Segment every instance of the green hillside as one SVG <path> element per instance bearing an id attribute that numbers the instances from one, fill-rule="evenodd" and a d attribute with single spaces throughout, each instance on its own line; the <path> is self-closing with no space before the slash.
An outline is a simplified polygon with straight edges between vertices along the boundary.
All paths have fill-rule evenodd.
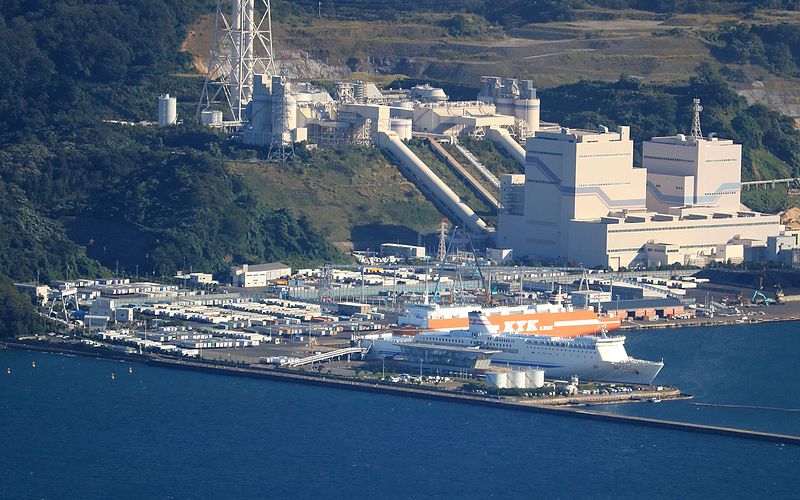
<path id="1" fill-rule="evenodd" d="M 191 58 L 177 51 L 189 24 L 212 8 L 212 2 L 145 0 L 138 3 L 46 0 L 39 2 L 7 2 L 0 13 L 0 83 L 6 91 L 0 102 L 0 188 L 2 192 L 0 228 L 0 273 L 22 280 L 38 276 L 44 280 L 114 272 L 168 277 L 178 269 L 220 271 L 233 262 L 276 260 L 303 263 L 343 258 L 340 253 L 312 228 L 306 218 L 279 207 L 272 208 L 259 200 L 221 161 L 228 147 L 224 137 L 191 126 L 159 131 L 152 127 L 106 124 L 106 120 L 153 120 L 156 115 L 156 96 L 165 92 L 181 95 L 188 101 L 196 100 L 201 78 L 183 76 L 191 70 Z M 189 120 L 191 115 L 181 112 L 178 117 Z"/>
<path id="2" fill-rule="evenodd" d="M 417 244 L 417 234 L 436 230 L 441 216 L 430 202 L 386 160 L 377 149 L 354 147 L 306 150 L 299 146 L 296 161 L 285 165 L 263 162 L 231 162 L 228 167 L 239 176 L 267 206 L 274 208 L 286 208 L 297 214 L 303 214 L 314 229 L 341 248 L 374 248 L 383 241 Z"/>

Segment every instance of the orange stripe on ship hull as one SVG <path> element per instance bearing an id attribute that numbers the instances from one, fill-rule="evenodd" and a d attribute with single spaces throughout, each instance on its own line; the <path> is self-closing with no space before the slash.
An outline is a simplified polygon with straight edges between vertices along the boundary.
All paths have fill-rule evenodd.
<path id="1" fill-rule="evenodd" d="M 586 310 L 563 312 L 501 315 L 503 314 L 489 315 L 487 310 L 483 310 L 490 322 L 500 328 L 500 333 L 512 332 L 523 334 L 568 337 L 597 334 L 601 332 L 601 324 L 609 332 L 620 327 L 620 320 L 616 318 L 602 318 L 592 311 Z M 422 329 L 445 330 L 467 329 L 469 325 L 468 318 L 464 317 L 442 319 L 438 318 L 428 319 L 427 325 Z"/>

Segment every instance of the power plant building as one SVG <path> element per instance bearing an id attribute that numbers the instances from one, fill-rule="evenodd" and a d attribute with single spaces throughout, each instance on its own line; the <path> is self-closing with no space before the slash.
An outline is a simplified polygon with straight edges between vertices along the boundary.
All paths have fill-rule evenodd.
<path id="1" fill-rule="evenodd" d="M 633 145 L 627 126 L 611 132 L 602 127 L 596 131 L 563 128 L 558 132 L 538 132 L 527 140 L 524 181 L 517 175 L 505 175 L 501 180 L 501 205 L 497 246 L 514 249 L 514 254 L 547 261 L 613 268 L 681 264 L 706 264 L 709 260 L 740 261 L 743 257 L 743 241 L 760 244 L 781 231 L 779 216 L 753 212 L 740 205 L 741 146 L 730 141 L 694 134 L 690 136 L 658 137 L 644 143 L 642 168 L 633 166 Z"/>

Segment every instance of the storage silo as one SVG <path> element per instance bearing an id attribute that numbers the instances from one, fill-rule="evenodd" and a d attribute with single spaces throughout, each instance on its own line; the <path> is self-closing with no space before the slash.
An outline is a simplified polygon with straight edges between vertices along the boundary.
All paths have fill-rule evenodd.
<path id="1" fill-rule="evenodd" d="M 223 118 L 222 111 L 218 110 L 202 110 L 201 113 L 201 123 L 208 126 L 215 127 L 222 127 L 222 119 Z"/>
<path id="2" fill-rule="evenodd" d="M 487 385 L 491 387 L 502 388 L 508 388 L 508 376 L 506 372 L 490 372 L 486 374 L 485 381 Z"/>
<path id="3" fill-rule="evenodd" d="M 512 97 L 501 97 L 499 96 L 495 98 L 495 104 L 496 114 L 500 115 L 511 116 L 515 116 L 515 99 Z"/>
<path id="4" fill-rule="evenodd" d="M 511 116 L 515 116 L 515 101 L 518 96 L 517 79 L 502 79 L 502 88 L 495 98 L 496 112 L 501 115 Z"/>
<path id="5" fill-rule="evenodd" d="M 400 140 L 405 141 L 412 139 L 412 119 L 400 118 L 394 118 L 390 120 L 390 130 L 398 134 Z"/>
<path id="6" fill-rule="evenodd" d="M 525 371 L 527 379 L 527 384 L 528 388 L 539 388 L 544 386 L 544 370 L 539 368 L 533 368 Z"/>
<path id="7" fill-rule="evenodd" d="M 525 371 L 514 371 L 509 374 L 509 386 L 515 388 L 524 389 L 528 387 L 526 373 Z"/>
<path id="8" fill-rule="evenodd" d="M 536 90 L 533 85 L 533 81 L 529 80 L 519 80 L 519 98 L 515 100 L 515 118 L 526 121 L 528 134 L 539 130 L 540 116 L 540 101 L 537 97 Z"/>
<path id="9" fill-rule="evenodd" d="M 159 97 L 158 104 L 158 127 L 165 127 L 173 125 L 177 122 L 176 97 L 166 94 Z"/>

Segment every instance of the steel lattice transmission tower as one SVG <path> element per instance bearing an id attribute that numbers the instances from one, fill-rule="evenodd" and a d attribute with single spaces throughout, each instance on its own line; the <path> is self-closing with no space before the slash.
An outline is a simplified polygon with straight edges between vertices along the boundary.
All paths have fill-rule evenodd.
<path id="1" fill-rule="evenodd" d="M 700 112 L 703 111 L 703 107 L 700 103 L 700 99 L 696 97 L 693 101 L 693 120 L 691 132 L 691 136 L 695 141 L 702 140 L 703 138 L 700 121 Z"/>
<path id="2" fill-rule="evenodd" d="M 442 218 L 440 224 L 439 239 L 438 244 L 437 261 L 442 262 L 446 259 L 447 251 L 446 239 L 447 219 Z"/>
<path id="3" fill-rule="evenodd" d="M 267 79 L 276 73 L 273 54 L 270 0 L 217 0 L 212 43 L 208 68 L 197 112 L 198 120 L 202 111 L 216 105 L 223 110 L 223 120 L 231 125 L 240 125 L 245 119 L 245 109 L 253 95 L 253 75 L 258 74 L 268 75 Z"/>

